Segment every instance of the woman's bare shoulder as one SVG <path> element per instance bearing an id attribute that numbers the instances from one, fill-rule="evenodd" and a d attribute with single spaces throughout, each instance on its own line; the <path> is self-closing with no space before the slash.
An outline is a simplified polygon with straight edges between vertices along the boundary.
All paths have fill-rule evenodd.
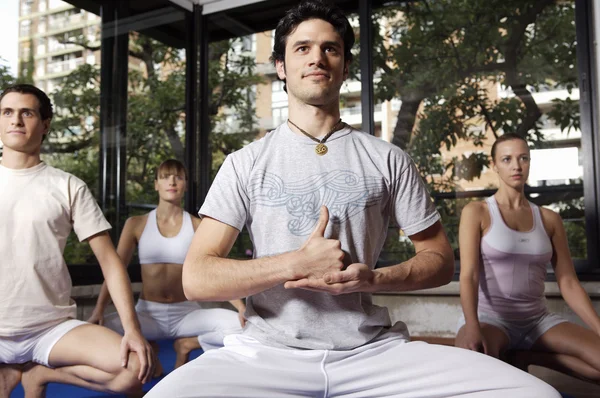
<path id="1" fill-rule="evenodd" d="M 124 231 L 130 231 L 135 237 L 139 238 L 144 229 L 148 219 L 150 212 L 142 215 L 132 216 L 127 219 L 124 227 Z"/>
<path id="2" fill-rule="evenodd" d="M 488 211 L 488 206 L 486 201 L 474 201 L 470 202 L 463 208 L 462 213 L 468 217 L 480 217 L 486 215 Z"/>

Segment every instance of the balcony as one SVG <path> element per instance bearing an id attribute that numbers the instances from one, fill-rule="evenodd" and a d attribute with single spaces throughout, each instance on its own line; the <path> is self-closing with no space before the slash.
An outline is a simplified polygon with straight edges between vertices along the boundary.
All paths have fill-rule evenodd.
<path id="1" fill-rule="evenodd" d="M 71 59 L 58 62 L 48 63 L 46 74 L 56 74 L 64 72 L 69 72 L 84 64 L 85 62 L 84 58 L 79 58 Z"/>
<path id="2" fill-rule="evenodd" d="M 75 25 L 85 21 L 84 14 L 82 13 L 67 14 L 63 13 L 51 15 L 48 20 L 49 24 L 49 31 L 58 30 L 62 29 L 67 26 Z"/>
<path id="3" fill-rule="evenodd" d="M 349 125 L 356 127 L 362 125 L 362 108 L 359 104 L 358 106 L 356 106 L 345 108 L 340 109 L 340 115 L 343 121 Z M 380 124 L 383 118 L 382 107 L 381 103 L 374 106 L 374 121 Z"/>
<path id="4" fill-rule="evenodd" d="M 559 88 L 542 88 L 538 91 L 535 91 L 533 87 L 529 86 L 526 88 L 528 88 L 537 105 L 540 106 L 546 104 L 552 104 L 552 99 L 559 99 L 564 100 L 568 98 L 574 101 L 578 101 L 580 98 L 580 93 L 578 88 L 574 88 L 570 93 L 567 89 Z M 511 88 L 500 85 L 498 85 L 498 96 L 501 98 L 511 98 L 515 96 Z"/>

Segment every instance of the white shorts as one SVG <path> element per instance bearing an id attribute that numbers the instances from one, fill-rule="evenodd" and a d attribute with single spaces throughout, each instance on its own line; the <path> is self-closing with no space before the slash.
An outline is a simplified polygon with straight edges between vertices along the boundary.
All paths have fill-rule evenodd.
<path id="1" fill-rule="evenodd" d="M 506 349 L 519 350 L 529 350 L 537 340 L 545 333 L 553 327 L 559 324 L 568 321 L 557 314 L 547 312 L 539 316 L 517 320 L 509 320 L 498 317 L 485 312 L 478 312 L 479 322 L 492 325 L 503 331 L 509 339 L 509 345 Z M 459 319 L 457 327 L 457 332 L 466 322 L 463 314 Z"/>
<path id="2" fill-rule="evenodd" d="M 54 326 L 31 333 L 23 335 L 0 337 L 0 363 L 11 364 L 20 364 L 32 361 L 38 363 L 47 367 L 51 367 L 48 362 L 49 356 L 52 349 L 59 340 L 71 330 L 87 323 L 79 320 L 69 319 Z"/>
<path id="3" fill-rule="evenodd" d="M 147 340 L 174 339 L 185 337 L 197 337 L 204 351 L 222 347 L 224 335 L 241 333 L 241 327 L 237 312 L 221 308 L 202 309 L 197 302 L 161 303 L 139 299 L 135 307 L 141 328 L 141 332 Z M 104 326 L 121 334 L 125 333 L 117 313 L 106 315 Z"/>
<path id="4" fill-rule="evenodd" d="M 242 335 L 230 335 L 225 338 L 225 347 L 207 352 L 196 359 L 170 373 L 147 394 L 146 398 L 254 397 L 258 398 L 313 397 L 355 397 L 438 398 L 449 397 L 492 398 L 504 397 L 519 398 L 560 398 L 559 394 L 550 386 L 535 377 L 492 357 L 464 349 L 420 342 L 409 342 L 400 338 L 385 338 L 351 350 L 340 351 L 330 350 L 306 350 L 279 348 L 265 345 L 250 337 Z"/>

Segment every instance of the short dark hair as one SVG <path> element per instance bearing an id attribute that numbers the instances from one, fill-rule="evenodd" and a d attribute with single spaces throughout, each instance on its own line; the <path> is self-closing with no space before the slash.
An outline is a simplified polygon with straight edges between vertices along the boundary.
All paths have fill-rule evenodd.
<path id="1" fill-rule="evenodd" d="M 175 175 L 184 174 L 186 181 L 188 177 L 187 174 L 187 170 L 184 164 L 180 161 L 176 159 L 167 159 L 160 164 L 156 169 L 155 176 L 155 180 L 157 180 L 162 176 Z"/>
<path id="2" fill-rule="evenodd" d="M 343 40 L 344 46 L 344 61 L 352 61 L 353 57 L 351 51 L 355 41 L 354 32 L 347 18 L 341 9 L 325 0 L 306 0 L 289 10 L 279 22 L 276 28 L 275 33 L 273 51 L 271 57 L 271 61 L 275 64 L 278 60 L 284 62 L 285 58 L 285 49 L 288 38 L 302 22 L 313 19 L 321 19 L 331 24 Z"/>
<path id="3" fill-rule="evenodd" d="M 41 117 L 43 121 L 53 118 L 53 106 L 51 101 L 45 92 L 34 86 L 29 84 L 17 84 L 8 87 L 4 89 L 0 95 L 0 102 L 9 93 L 14 92 L 24 94 L 29 94 L 33 95 L 37 98 L 40 105 L 39 112 Z"/>
<path id="4" fill-rule="evenodd" d="M 496 139 L 492 146 L 491 151 L 491 156 L 493 161 L 495 161 L 495 157 L 496 153 L 497 145 L 503 142 L 514 140 L 519 140 L 523 141 L 527 146 L 528 144 L 525 138 L 515 133 L 506 133 Z"/>

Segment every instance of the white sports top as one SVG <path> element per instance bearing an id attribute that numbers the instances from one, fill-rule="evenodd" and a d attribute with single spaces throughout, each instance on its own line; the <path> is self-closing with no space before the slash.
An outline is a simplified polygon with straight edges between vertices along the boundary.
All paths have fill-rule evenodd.
<path id="1" fill-rule="evenodd" d="M 551 241 L 545 230 L 539 207 L 530 202 L 534 220 L 533 227 L 530 231 L 522 232 L 511 229 L 506 224 L 503 219 L 494 196 L 490 196 L 487 201 L 491 222 L 490 230 L 481 238 L 481 247 L 479 299 L 479 310 L 507 319 L 522 319 L 543 315 L 546 311 L 546 304 L 544 292 L 547 266 L 552 257 L 553 249 Z"/>
<path id="2" fill-rule="evenodd" d="M 148 215 L 146 224 L 138 243 L 138 252 L 140 264 L 157 264 L 161 263 L 176 264 L 183 264 L 186 255 L 192 240 L 194 233 L 191 217 L 188 212 L 183 211 L 183 218 L 181 227 L 179 233 L 173 237 L 164 237 L 160 232 L 157 225 L 156 216 L 156 209 L 154 209 Z"/>

